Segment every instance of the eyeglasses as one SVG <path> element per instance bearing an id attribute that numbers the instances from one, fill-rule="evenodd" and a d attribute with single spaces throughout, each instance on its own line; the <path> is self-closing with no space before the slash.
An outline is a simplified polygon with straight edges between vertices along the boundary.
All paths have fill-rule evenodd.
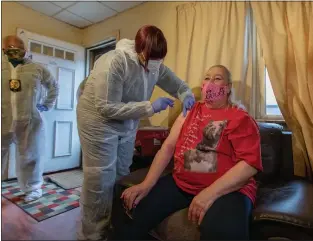
<path id="1" fill-rule="evenodd" d="M 4 54 L 8 55 L 9 56 L 14 56 L 18 55 L 19 56 L 23 56 L 25 54 L 25 50 L 18 48 L 10 46 L 9 48 L 4 50 Z"/>

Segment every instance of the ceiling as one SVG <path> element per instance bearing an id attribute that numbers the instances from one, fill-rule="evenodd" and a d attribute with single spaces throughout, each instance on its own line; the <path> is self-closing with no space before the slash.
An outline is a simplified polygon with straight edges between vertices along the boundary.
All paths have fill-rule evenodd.
<path id="1" fill-rule="evenodd" d="M 84 28 L 89 26 L 93 24 L 104 20 L 128 9 L 136 6 L 144 2 L 125 2 L 117 1 L 113 2 L 105 1 L 90 1 L 86 2 L 74 1 L 71 2 L 67 1 L 55 1 L 51 2 L 45 1 L 46 2 L 36 1 L 19 1 L 19 3 L 36 11 L 64 22 L 72 25 L 79 28 Z"/>

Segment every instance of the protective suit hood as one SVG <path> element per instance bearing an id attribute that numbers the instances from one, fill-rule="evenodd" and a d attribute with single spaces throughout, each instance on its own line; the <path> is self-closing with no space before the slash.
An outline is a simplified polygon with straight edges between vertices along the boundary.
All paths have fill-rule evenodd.
<path id="1" fill-rule="evenodd" d="M 25 58 L 23 60 L 25 65 L 26 64 L 30 64 L 34 62 L 29 58 Z"/>
<path id="2" fill-rule="evenodd" d="M 126 39 L 122 39 L 116 43 L 116 45 L 115 50 L 110 51 L 102 56 L 96 60 L 94 64 L 94 68 L 92 69 L 90 74 L 91 74 L 96 71 L 103 71 L 103 66 L 106 66 L 109 60 L 110 58 L 111 60 L 114 56 L 118 56 L 121 57 L 122 55 L 124 60 L 127 55 L 131 61 L 137 63 L 138 59 L 137 54 L 135 50 L 135 41 L 133 40 Z"/>
<path id="3" fill-rule="evenodd" d="M 116 50 L 120 50 L 128 52 L 136 53 L 135 50 L 135 41 L 133 40 L 125 39 L 121 39 L 121 40 L 117 42 L 116 46 Z"/>
<path id="4" fill-rule="evenodd" d="M 124 52 L 129 55 L 130 59 L 131 59 L 136 62 L 138 61 L 137 52 L 136 54 L 135 47 L 135 42 L 136 41 L 127 39 L 123 39 L 119 41 L 118 41 L 116 45 L 116 50 Z"/>

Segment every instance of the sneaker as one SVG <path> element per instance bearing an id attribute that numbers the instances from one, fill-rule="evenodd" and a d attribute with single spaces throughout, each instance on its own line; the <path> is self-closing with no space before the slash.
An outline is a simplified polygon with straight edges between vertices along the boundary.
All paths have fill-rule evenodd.
<path id="1" fill-rule="evenodd" d="M 38 189 L 27 193 L 24 199 L 25 202 L 31 202 L 36 200 L 40 198 L 41 198 L 42 194 L 42 189 Z"/>

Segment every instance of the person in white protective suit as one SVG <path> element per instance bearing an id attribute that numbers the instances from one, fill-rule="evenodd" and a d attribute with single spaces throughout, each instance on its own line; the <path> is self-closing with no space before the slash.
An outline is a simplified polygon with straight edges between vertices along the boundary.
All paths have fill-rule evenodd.
<path id="1" fill-rule="evenodd" d="M 77 90 L 76 95 L 77 103 L 78 101 L 80 96 L 82 95 L 86 81 L 87 81 L 88 77 L 86 77 L 80 84 Z"/>
<path id="2" fill-rule="evenodd" d="M 41 157 L 43 153 L 44 135 L 44 129 L 42 117 L 40 112 L 47 111 L 53 107 L 58 94 L 58 86 L 54 78 L 46 68 L 33 62 L 25 57 L 26 50 L 23 41 L 16 36 L 6 36 L 3 41 L 2 65 L 1 74 L 2 89 L 1 108 L 1 119 L 2 123 L 1 139 L 2 175 L 4 170 L 8 168 L 9 152 L 9 148 L 12 143 L 16 143 L 16 172 L 18 181 L 21 189 L 25 194 L 25 202 L 34 201 L 42 196 L 42 191 L 41 187 L 43 182 L 42 173 L 43 175 L 43 164 L 44 160 Z M 46 98 L 42 100 L 41 86 L 46 88 L 48 93 Z"/>
<path id="3" fill-rule="evenodd" d="M 129 173 L 129 168 L 132 162 L 135 140 L 139 119 L 146 118 L 166 109 L 174 103 L 173 99 L 161 97 L 152 103 L 149 101 L 156 84 L 172 96 L 182 101 L 185 115 L 195 102 L 194 96 L 188 86 L 181 80 L 168 68 L 162 62 L 167 52 L 167 45 L 166 40 L 161 30 L 151 25 L 140 28 L 134 40 L 122 39 L 116 44 L 116 49 L 103 55 L 98 59 L 85 84 L 84 89 L 80 97 L 77 109 L 78 127 L 83 156 L 83 165 L 84 179 L 80 201 L 81 205 L 82 216 L 77 239 L 94 240 L 107 238 L 109 232 L 113 194 L 113 188 L 116 181 Z"/>

